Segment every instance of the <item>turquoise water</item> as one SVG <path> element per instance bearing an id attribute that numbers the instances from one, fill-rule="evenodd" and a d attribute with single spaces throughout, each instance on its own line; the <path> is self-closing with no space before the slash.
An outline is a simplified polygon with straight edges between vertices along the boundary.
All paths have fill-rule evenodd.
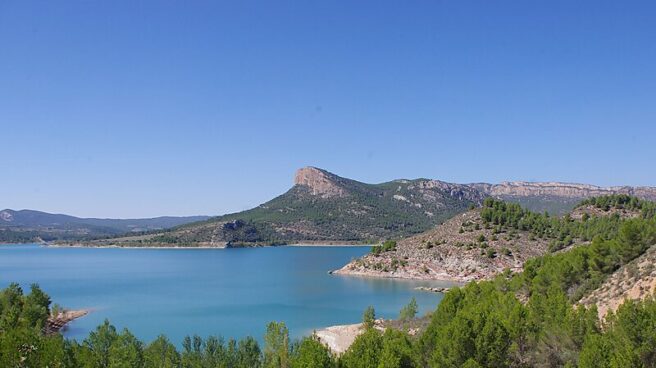
<path id="1" fill-rule="evenodd" d="M 280 247 L 237 249 L 145 249 L 51 248 L 34 245 L 0 246 L 0 286 L 4 287 L 11 282 L 19 282 L 27 292 L 30 283 L 39 283 L 55 302 L 67 308 L 92 308 L 93 313 L 72 323 L 64 335 L 80 340 L 106 318 L 119 328 L 127 327 L 137 336 L 149 342 L 162 332 L 178 345 L 185 335 L 197 334 L 201 336 L 218 335 L 238 338 L 250 335 L 260 340 L 268 321 L 285 321 L 293 337 L 299 337 L 326 326 L 359 322 L 363 311 L 369 304 L 374 306 L 378 316 L 392 319 L 413 296 L 417 299 L 421 313 L 434 309 L 443 295 L 413 290 L 418 285 L 436 285 L 435 283 L 329 275 L 328 272 L 367 252 L 369 247 Z"/>

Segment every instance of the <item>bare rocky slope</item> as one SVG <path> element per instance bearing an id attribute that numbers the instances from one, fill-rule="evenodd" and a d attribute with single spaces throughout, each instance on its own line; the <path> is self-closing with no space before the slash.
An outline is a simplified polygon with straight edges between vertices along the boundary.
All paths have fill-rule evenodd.
<path id="1" fill-rule="evenodd" d="M 581 300 L 580 304 L 588 306 L 596 304 L 600 318 L 605 316 L 608 312 L 615 311 L 626 300 L 639 300 L 653 295 L 656 290 L 656 247 L 652 247 L 644 254 L 621 268 L 615 272 L 598 288 Z"/>
<path id="2" fill-rule="evenodd" d="M 602 194 L 628 193 L 647 199 L 656 199 L 656 188 L 613 187 L 605 188 L 590 185 L 557 183 L 533 183 L 517 182 L 497 184 L 457 184 L 428 179 L 396 180 L 379 184 L 368 184 L 345 178 L 315 167 L 306 167 L 297 171 L 293 187 L 285 193 L 253 209 L 210 219 L 206 221 L 185 225 L 159 233 L 153 233 L 146 236 L 104 240 L 94 244 L 98 245 L 163 246 L 204 246 L 217 247 L 247 245 L 264 245 L 298 243 L 371 243 L 390 238 L 398 239 L 422 233 L 468 209 L 480 205 L 483 199 L 490 196 L 517 203 L 535 211 L 557 213 L 570 210 L 582 199 Z"/>
<path id="3" fill-rule="evenodd" d="M 476 209 L 459 215 L 429 231 L 397 242 L 395 249 L 377 254 L 372 253 L 353 261 L 333 273 L 339 274 L 414 279 L 429 279 L 465 282 L 492 278 L 507 268 L 514 272 L 521 271 L 523 263 L 528 259 L 544 254 L 548 247 L 548 241 L 532 237 L 528 232 L 518 231 L 507 231 L 499 232 L 494 228 L 486 227 L 480 216 L 480 210 Z"/>

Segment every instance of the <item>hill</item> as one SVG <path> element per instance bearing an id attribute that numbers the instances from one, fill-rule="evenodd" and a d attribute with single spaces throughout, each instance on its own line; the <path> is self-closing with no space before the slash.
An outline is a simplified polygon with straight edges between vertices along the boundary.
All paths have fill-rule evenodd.
<path id="1" fill-rule="evenodd" d="M 433 279 L 466 282 L 474 280 L 490 279 L 507 269 L 513 272 L 520 272 L 527 260 L 549 253 L 557 253 L 588 242 L 595 236 L 607 236 L 615 234 L 623 221 L 642 217 L 653 218 L 654 204 L 624 195 L 597 198 L 581 202 L 575 210 L 563 217 L 556 217 L 532 212 L 524 209 L 519 205 L 489 198 L 485 200 L 482 207 L 463 213 L 424 233 L 396 242 L 388 242 L 379 248 L 374 248 L 372 253 L 351 262 L 333 273 L 340 274 L 413 279 Z"/>
<path id="2" fill-rule="evenodd" d="M 473 280 L 488 279 L 508 268 L 514 271 L 520 271 L 525 260 L 547 253 L 548 240 L 531 237 L 530 232 L 500 230 L 486 225 L 482 218 L 480 208 L 456 216 L 443 224 L 424 233 L 389 244 L 387 250 L 367 255 L 350 263 L 334 273 L 339 274 L 414 279 L 427 279 L 448 280 L 458 282 L 467 282 Z"/>
<path id="3" fill-rule="evenodd" d="M 60 214 L 54 214 L 31 210 L 21 210 L 17 211 L 9 209 L 0 211 L 0 242 L 13 243 L 59 240 L 76 240 L 112 236 L 120 234 L 160 230 L 207 219 L 207 216 L 173 217 L 168 216 L 142 219 L 115 219 L 81 218 Z"/>
<path id="4" fill-rule="evenodd" d="M 457 184 L 429 179 L 401 179 L 378 184 L 368 184 L 345 178 L 315 167 L 306 167 L 297 171 L 293 187 L 285 193 L 261 205 L 249 210 L 213 218 L 206 221 L 180 226 L 165 232 L 150 234 L 146 237 L 113 239 L 98 244 L 112 244 L 136 246 L 204 246 L 217 247 L 247 245 L 263 245 L 297 243 L 371 243 L 390 238 L 397 239 L 422 233 L 465 211 L 469 208 L 479 206 L 486 197 L 494 197 L 517 203 L 540 212 L 547 211 L 559 214 L 566 210 L 570 210 L 582 199 L 603 193 L 639 193 L 644 199 L 656 198 L 656 188 L 644 188 L 622 187 L 604 188 L 590 185 L 557 183 L 531 183 L 519 182 L 496 184 Z"/>

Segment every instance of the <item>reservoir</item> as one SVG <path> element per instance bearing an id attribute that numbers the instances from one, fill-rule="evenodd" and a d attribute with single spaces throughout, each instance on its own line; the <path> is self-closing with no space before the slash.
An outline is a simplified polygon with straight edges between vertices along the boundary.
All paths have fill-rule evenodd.
<path id="1" fill-rule="evenodd" d="M 0 245 L 0 287 L 4 288 L 11 282 L 18 282 L 28 294 L 30 283 L 38 283 L 54 302 L 68 309 L 91 309 L 92 313 L 72 323 L 64 333 L 66 337 L 81 340 L 106 318 L 119 329 L 126 327 L 139 338 L 150 341 L 163 333 L 178 346 L 186 335 L 217 336 L 240 338 L 251 335 L 260 341 L 269 321 L 285 321 L 292 337 L 297 338 L 323 327 L 361 322 L 364 308 L 373 305 L 379 318 L 397 318 L 400 309 L 415 296 L 421 314 L 434 310 L 444 295 L 414 290 L 418 286 L 447 286 L 447 283 L 370 278 L 329 275 L 329 271 L 339 268 L 351 260 L 368 252 L 370 247 L 275 247 L 231 249 L 133 249 L 111 248 L 58 248 L 33 245 Z"/>

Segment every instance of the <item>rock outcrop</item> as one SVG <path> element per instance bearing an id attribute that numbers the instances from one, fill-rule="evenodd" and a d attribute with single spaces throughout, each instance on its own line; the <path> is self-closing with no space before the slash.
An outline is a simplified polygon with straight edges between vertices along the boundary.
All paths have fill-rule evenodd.
<path id="1" fill-rule="evenodd" d="M 4 211 L 0 211 L 0 220 L 2 220 L 8 222 L 12 222 L 13 220 L 13 215 L 7 210 L 2 210 Z"/>
<path id="2" fill-rule="evenodd" d="M 344 188 L 337 183 L 342 179 L 326 171 L 313 167 L 306 167 L 298 170 L 295 175 L 294 184 L 308 187 L 313 195 L 317 195 L 323 198 L 342 197 L 346 195 Z"/>
<path id="3" fill-rule="evenodd" d="M 620 268 L 606 279 L 602 285 L 580 301 L 580 304 L 588 306 L 597 305 L 599 317 L 602 318 L 609 312 L 616 311 L 621 304 L 626 300 L 639 300 L 654 295 L 656 288 L 656 247 L 652 247 L 641 256 Z"/>

